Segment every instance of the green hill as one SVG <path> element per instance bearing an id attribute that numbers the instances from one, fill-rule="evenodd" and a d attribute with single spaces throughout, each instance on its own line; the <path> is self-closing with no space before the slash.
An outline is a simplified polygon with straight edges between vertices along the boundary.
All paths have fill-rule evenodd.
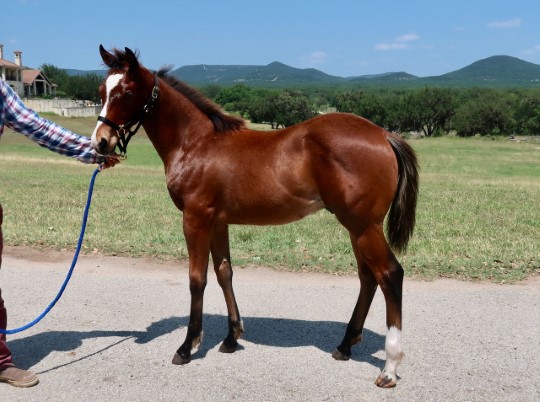
<path id="1" fill-rule="evenodd" d="M 201 86 L 210 84 L 229 85 L 241 83 L 251 86 L 267 87 L 310 86 L 332 85 L 337 86 L 393 86 L 414 87 L 430 85 L 437 86 L 466 87 L 480 86 L 487 87 L 540 87 L 540 65 L 524 61 L 515 57 L 505 56 L 493 56 L 475 62 L 461 69 L 438 76 L 426 77 L 419 77 L 403 72 L 395 72 L 353 77 L 341 77 L 333 76 L 312 68 L 301 69 L 292 67 L 279 62 L 274 62 L 264 66 L 250 65 L 196 65 L 184 66 L 170 72 L 173 76 L 194 85 Z M 105 71 L 97 71 L 65 70 L 71 75 L 76 75 L 93 72 L 101 76 Z"/>
<path id="2" fill-rule="evenodd" d="M 345 82 L 344 78 L 332 76 L 312 68 L 302 69 L 291 67 L 279 62 L 274 62 L 265 66 L 245 65 L 194 65 L 181 67 L 175 70 L 171 71 L 171 74 L 184 81 L 197 85 L 201 85 L 213 83 L 227 85 L 241 83 L 258 86 L 310 85 L 315 84 L 328 84 Z"/>
<path id="3" fill-rule="evenodd" d="M 530 63 L 514 57 L 506 56 L 493 56 L 488 58 L 477 61 L 459 70 L 436 77 L 431 77 L 425 78 L 422 80 L 445 84 L 450 84 L 464 86 L 478 85 L 479 86 L 540 86 L 540 65 Z"/>

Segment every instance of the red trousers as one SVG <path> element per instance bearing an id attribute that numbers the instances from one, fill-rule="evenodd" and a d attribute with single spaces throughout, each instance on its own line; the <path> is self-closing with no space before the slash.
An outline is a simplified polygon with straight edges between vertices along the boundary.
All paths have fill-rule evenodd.
<path id="1" fill-rule="evenodd" d="M 5 334 L 0 334 L 0 371 L 9 366 L 13 366 L 13 363 L 11 353 L 7 346 Z M 0 291 L 0 329 L 7 329 L 7 314 L 6 310 L 4 306 L 4 302 L 1 296 L 1 288 Z M 0 268 L 1 266 L 2 259 L 3 241 L 2 230 L 3 214 L 2 207 L 0 204 Z"/>

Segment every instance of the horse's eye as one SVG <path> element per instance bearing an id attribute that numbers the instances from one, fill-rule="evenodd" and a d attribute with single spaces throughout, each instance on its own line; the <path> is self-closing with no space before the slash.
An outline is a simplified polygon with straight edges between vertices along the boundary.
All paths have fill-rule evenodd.
<path id="1" fill-rule="evenodd" d="M 134 96 L 134 93 L 130 91 L 126 91 L 124 94 L 124 95 L 126 98 L 130 98 Z"/>

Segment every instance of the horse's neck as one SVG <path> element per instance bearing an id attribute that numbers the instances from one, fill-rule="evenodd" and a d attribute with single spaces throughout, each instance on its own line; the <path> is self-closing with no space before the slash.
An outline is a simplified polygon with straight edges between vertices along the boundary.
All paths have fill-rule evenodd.
<path id="1" fill-rule="evenodd" d="M 167 165 L 175 156 L 184 151 L 185 145 L 194 142 L 185 136 L 192 135 L 201 130 L 190 127 L 196 124 L 195 121 L 200 113 L 189 101 L 175 91 L 163 85 L 160 88 L 160 96 L 157 105 L 153 111 L 143 123 L 143 126 L 148 136 L 165 165 Z"/>

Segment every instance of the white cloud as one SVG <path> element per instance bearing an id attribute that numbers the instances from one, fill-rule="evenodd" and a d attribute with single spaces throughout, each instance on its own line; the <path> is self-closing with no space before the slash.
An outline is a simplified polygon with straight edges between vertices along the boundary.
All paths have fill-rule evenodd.
<path id="1" fill-rule="evenodd" d="M 515 28 L 520 27 L 522 23 L 522 19 L 520 18 L 514 18 L 516 19 L 512 19 L 503 21 L 494 21 L 488 24 L 488 27 L 493 28 Z"/>
<path id="2" fill-rule="evenodd" d="M 328 61 L 329 57 L 327 53 L 319 50 L 320 51 L 313 51 L 312 53 L 299 55 L 298 59 L 303 67 L 312 67 L 318 65 L 324 64 Z"/>
<path id="3" fill-rule="evenodd" d="M 400 36 L 395 39 L 397 42 L 407 42 L 414 41 L 419 39 L 419 37 L 417 34 L 411 33 L 412 34 L 408 34 L 402 35 Z"/>
<path id="4" fill-rule="evenodd" d="M 392 43 L 390 44 L 376 44 L 374 47 L 375 50 L 385 51 L 392 50 L 400 50 L 405 49 L 409 46 L 403 43 Z"/>
<path id="5" fill-rule="evenodd" d="M 374 47 L 375 50 L 383 51 L 396 50 L 401 50 L 406 49 L 411 47 L 407 43 L 415 41 L 420 38 L 417 34 L 409 33 L 396 37 L 392 43 L 386 43 L 376 44 Z"/>
<path id="6" fill-rule="evenodd" d="M 308 61 L 313 64 L 320 64 L 325 63 L 328 57 L 328 56 L 325 52 L 321 51 L 316 51 L 312 53 L 308 56 Z"/>
<path id="7" fill-rule="evenodd" d="M 525 50 L 521 52 L 522 54 L 527 55 L 534 55 L 540 53 L 540 45 L 537 45 Z"/>

